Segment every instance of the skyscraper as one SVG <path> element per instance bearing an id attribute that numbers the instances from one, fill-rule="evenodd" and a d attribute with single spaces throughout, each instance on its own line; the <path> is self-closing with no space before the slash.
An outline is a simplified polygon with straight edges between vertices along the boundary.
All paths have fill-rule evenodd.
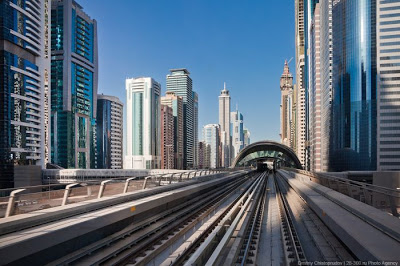
<path id="1" fill-rule="evenodd" d="M 322 168 L 321 167 L 321 65 L 320 61 L 321 43 L 320 39 L 321 35 L 320 4 L 317 3 L 314 10 L 314 14 L 312 22 L 310 36 L 311 34 L 310 57 L 310 67 L 311 65 L 310 80 L 309 101 L 310 103 L 309 131 L 310 154 L 309 152 L 310 160 L 310 171 L 320 172 Z"/>
<path id="2" fill-rule="evenodd" d="M 296 117 L 292 117 L 295 122 L 295 131 L 293 135 L 293 147 L 303 166 L 305 165 L 306 159 L 306 80 L 305 57 L 305 41 L 306 37 L 305 33 L 305 29 L 307 17 L 305 15 L 308 4 L 307 5 L 308 0 L 295 0 L 295 35 L 296 55 L 295 59 L 296 69 L 296 86 L 294 94 L 296 98 L 295 101 Z"/>
<path id="3" fill-rule="evenodd" d="M 96 157 L 97 155 L 97 168 L 102 169 L 123 169 L 123 104 L 116 96 L 109 96 L 101 94 L 97 96 L 97 128 L 96 132 L 97 139 L 96 143 L 97 147 Z"/>
<path id="4" fill-rule="evenodd" d="M 331 146 L 332 140 L 331 142 L 332 133 L 331 135 L 332 121 L 332 110 L 331 106 L 332 100 L 332 88 L 333 54 L 332 18 L 332 0 L 325 0 L 320 2 L 320 56 L 321 86 L 321 171 L 328 171 Z"/>
<path id="5" fill-rule="evenodd" d="M 220 137 L 220 128 L 218 124 L 209 124 L 204 126 L 203 131 L 203 137 L 205 145 L 210 147 L 210 160 L 209 167 L 212 168 L 217 168 L 221 166 L 219 164 L 220 160 L 220 156 L 219 152 L 220 140 L 219 135 Z"/>
<path id="6" fill-rule="evenodd" d="M 198 111 L 199 113 L 198 95 L 194 90 L 193 92 L 193 116 L 193 129 L 194 143 L 193 162 L 193 167 L 196 168 L 198 167 Z"/>
<path id="7" fill-rule="evenodd" d="M 244 146 L 243 121 L 243 116 L 237 109 L 235 112 L 231 112 L 231 122 L 232 142 L 232 153 L 231 157 L 233 161 Z"/>
<path id="8" fill-rule="evenodd" d="M 0 72 L 0 104 L 1 108 L 0 117 L 0 188 L 14 187 L 14 171 L 17 165 L 38 165 L 43 168 L 49 160 L 49 112 L 50 90 L 49 81 L 50 77 L 49 30 L 49 24 L 50 4 L 48 0 L 33 1 L 22 0 L 18 1 L 0 1 L 1 26 L 0 31 L 0 57 L 2 65 Z"/>
<path id="9" fill-rule="evenodd" d="M 161 169 L 174 169 L 174 120 L 173 109 L 166 105 L 161 104 Z"/>
<path id="10" fill-rule="evenodd" d="M 194 130 L 198 130 L 194 126 L 194 103 L 192 87 L 192 80 L 189 75 L 191 75 L 187 69 L 182 68 L 180 69 L 171 69 L 169 75 L 167 75 L 167 92 L 174 92 L 178 96 L 182 97 L 183 103 L 183 118 L 184 148 L 184 152 L 183 169 L 189 169 L 194 167 L 195 151 L 195 146 L 194 139 L 195 137 Z"/>
<path id="11" fill-rule="evenodd" d="M 244 147 L 248 146 L 248 144 L 249 146 L 251 142 L 250 139 L 250 135 L 251 135 L 249 130 L 245 128 L 243 132 L 244 132 Z"/>
<path id="12" fill-rule="evenodd" d="M 224 82 L 224 88 L 221 92 L 219 99 L 219 123 L 221 131 L 221 167 L 229 167 L 231 159 L 230 160 L 231 150 L 231 143 L 230 120 L 230 110 L 231 98 L 229 94 L 229 90 L 226 89 L 226 85 Z"/>
<path id="13" fill-rule="evenodd" d="M 174 120 L 174 137 L 173 135 L 174 142 L 174 165 L 176 169 L 183 169 L 183 161 L 184 149 L 183 142 L 184 144 L 183 133 L 183 102 L 182 97 L 176 96 L 174 92 L 167 92 L 165 97 L 161 97 L 161 104 L 166 105 L 172 108 L 173 112 Z"/>
<path id="14" fill-rule="evenodd" d="M 333 120 L 331 132 L 333 137 L 332 148 L 332 155 L 330 159 L 330 167 L 333 171 L 356 170 L 376 170 L 377 128 L 376 120 L 377 116 L 376 109 L 377 85 L 376 78 L 376 0 L 361 0 L 357 1 L 343 0 L 333 2 L 332 18 L 333 22 L 333 83 L 332 106 Z"/>
<path id="15" fill-rule="evenodd" d="M 284 70 L 282 76 L 281 74 L 280 83 L 281 96 L 280 113 L 281 128 L 280 131 L 281 143 L 282 143 L 289 147 L 293 148 L 292 131 L 291 133 L 293 118 L 292 120 L 293 98 L 293 77 L 289 70 L 288 62 L 285 60 Z"/>
<path id="16" fill-rule="evenodd" d="M 400 170 L 400 48 L 400 1 L 377 1 L 377 65 L 378 86 L 377 103 L 378 108 L 377 115 L 377 171 Z"/>
<path id="17" fill-rule="evenodd" d="M 207 145 L 204 141 L 200 141 L 198 146 L 199 148 L 199 166 L 198 164 L 199 169 L 206 169 L 210 167 L 210 158 L 211 154 L 210 145 Z"/>
<path id="18" fill-rule="evenodd" d="M 51 133 L 51 154 L 52 162 L 66 168 L 96 168 L 96 147 L 96 115 L 98 72 L 97 25 L 97 21 L 90 18 L 79 4 L 72 0 L 52 0 L 51 27 Z"/>
<path id="19" fill-rule="evenodd" d="M 143 77 L 139 78 L 126 79 L 126 90 L 127 94 L 126 103 L 127 109 L 126 149 L 127 149 L 124 161 L 124 168 L 129 169 L 153 169 L 160 168 L 161 155 L 160 152 L 161 139 L 160 124 L 160 94 L 161 88 L 160 84 L 150 77 Z"/>

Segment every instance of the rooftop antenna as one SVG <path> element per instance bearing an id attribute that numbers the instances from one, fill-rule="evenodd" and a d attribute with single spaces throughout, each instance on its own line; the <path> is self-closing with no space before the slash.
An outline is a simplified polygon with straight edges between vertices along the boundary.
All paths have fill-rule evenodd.
<path id="1" fill-rule="evenodd" d="M 224 82 L 224 90 L 226 90 L 226 82 Z"/>

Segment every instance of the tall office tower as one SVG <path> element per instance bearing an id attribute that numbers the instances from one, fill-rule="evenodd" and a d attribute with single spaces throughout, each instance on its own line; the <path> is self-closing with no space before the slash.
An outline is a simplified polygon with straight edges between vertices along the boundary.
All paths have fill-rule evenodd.
<path id="1" fill-rule="evenodd" d="M 333 60 L 333 50 L 332 27 L 332 0 L 325 0 L 320 2 L 320 56 L 321 86 L 321 171 L 324 172 L 328 171 L 329 167 L 329 160 L 332 140 L 331 142 L 332 133 L 330 133 L 332 128 L 331 124 L 332 110 L 331 106 L 332 100 L 332 82 Z"/>
<path id="2" fill-rule="evenodd" d="M 219 99 L 219 123 L 221 130 L 221 167 L 229 167 L 231 159 L 230 160 L 231 150 L 231 143 L 230 120 L 230 112 L 231 98 L 229 94 L 229 90 L 226 89 L 226 85 L 224 82 L 224 88 L 221 92 Z"/>
<path id="3" fill-rule="evenodd" d="M 0 188 L 27 185 L 14 183 L 14 171 L 17 165 L 38 165 L 44 168 L 49 159 L 49 112 L 50 90 L 49 81 L 50 77 L 49 32 L 49 13 L 50 4 L 47 0 L 27 1 L 29 0 L 11 1 L 2 0 L 0 4 L 0 14 L 1 18 L 0 31 L 0 58 L 2 65 L 0 72 L 0 105 L 2 110 L 0 114 Z"/>
<path id="4" fill-rule="evenodd" d="M 396 1 L 377 1 L 377 74 L 378 78 L 377 111 L 377 134 L 378 138 L 377 147 L 377 171 L 387 171 L 400 170 L 400 74 L 400 28 L 400 0 Z"/>
<path id="5" fill-rule="evenodd" d="M 310 55 L 310 64 L 311 68 L 310 79 L 310 86 L 309 97 L 310 103 L 309 107 L 310 111 L 309 124 L 310 160 L 310 170 L 316 172 L 321 172 L 321 78 L 320 55 L 320 38 L 321 34 L 320 29 L 320 8 L 319 3 L 317 3 L 314 10 L 314 14 L 312 22 L 310 36 L 311 36 Z"/>
<path id="6" fill-rule="evenodd" d="M 212 168 L 217 168 L 221 166 L 219 165 L 220 159 L 220 155 L 219 151 L 220 143 L 220 128 L 218 124 L 209 124 L 204 126 L 203 131 L 203 137 L 205 145 L 209 145 L 210 149 L 210 154 L 209 167 Z"/>
<path id="7" fill-rule="evenodd" d="M 237 109 L 235 112 L 231 112 L 231 122 L 232 142 L 232 153 L 231 157 L 233 161 L 243 147 L 244 143 L 243 122 L 243 116 Z"/>
<path id="8" fill-rule="evenodd" d="M 173 112 L 174 120 L 174 137 L 173 135 L 174 143 L 174 163 L 175 169 L 183 169 L 183 161 L 184 149 L 183 142 L 184 144 L 183 133 L 183 102 L 182 97 L 176 96 L 174 92 L 167 92 L 165 97 L 161 97 L 161 104 L 166 105 L 172 108 Z"/>
<path id="9" fill-rule="evenodd" d="M 97 23 L 87 15 L 79 4 L 72 0 L 52 0 L 51 27 L 51 129 L 51 154 L 52 162 L 65 168 L 96 168 L 96 123 L 98 75 Z"/>
<path id="10" fill-rule="evenodd" d="M 304 15 L 307 8 L 307 0 L 295 0 L 295 37 L 296 55 L 295 59 L 296 69 L 296 86 L 294 96 L 295 94 L 295 103 L 296 117 L 292 117 L 295 122 L 293 126 L 295 129 L 294 134 L 293 147 L 299 158 L 304 168 L 306 160 L 306 80 L 305 57 L 305 20 L 308 18 Z"/>
<path id="11" fill-rule="evenodd" d="M 210 168 L 210 160 L 211 152 L 210 145 L 207 145 L 204 141 L 200 141 L 198 145 L 199 149 L 199 162 L 198 167 L 199 169 L 203 169 Z"/>
<path id="12" fill-rule="evenodd" d="M 167 92 L 174 92 L 178 96 L 182 97 L 183 103 L 183 118 L 184 124 L 183 128 L 184 136 L 184 153 L 183 168 L 188 169 L 193 168 L 194 164 L 194 154 L 195 150 L 194 135 L 194 107 L 192 87 L 192 80 L 189 75 L 190 75 L 189 71 L 183 68 L 181 69 L 171 69 L 166 81 L 167 87 Z"/>
<path id="13" fill-rule="evenodd" d="M 166 105 L 161 104 L 161 169 L 174 169 L 174 120 L 173 109 Z"/>
<path id="14" fill-rule="evenodd" d="M 194 143 L 193 162 L 194 162 L 193 165 L 194 168 L 198 168 L 198 95 L 197 93 L 193 91 L 193 135 Z"/>
<path id="15" fill-rule="evenodd" d="M 97 139 L 96 143 L 97 147 L 96 157 L 97 155 L 97 168 L 102 169 L 123 169 L 123 104 L 117 97 L 100 94 L 97 97 L 97 117 L 96 122 L 97 128 L 96 132 Z"/>
<path id="16" fill-rule="evenodd" d="M 244 131 L 244 147 L 248 146 L 248 144 L 249 146 L 251 142 L 250 141 L 250 132 L 249 130 L 245 128 Z"/>
<path id="17" fill-rule="evenodd" d="M 160 94 L 161 88 L 160 84 L 150 77 L 141 77 L 137 78 L 126 79 L 126 90 L 127 94 L 126 101 L 127 110 L 126 149 L 126 155 L 124 161 L 124 168 L 129 169 L 155 169 L 160 168 L 161 158 L 160 147 L 161 143 L 160 120 Z"/>
<path id="18" fill-rule="evenodd" d="M 297 149 L 296 153 L 304 169 L 306 165 L 307 142 L 306 135 L 306 88 L 302 85 L 296 84 L 296 123 L 296 137 L 297 143 L 296 147 Z M 300 68 L 304 68 L 304 54 L 300 60 Z M 305 73 L 302 71 L 297 72 L 301 75 Z M 303 76 L 298 78 L 303 79 Z"/>
<path id="19" fill-rule="evenodd" d="M 376 170 L 376 151 L 377 147 L 376 124 L 377 113 L 376 108 L 376 94 L 377 90 L 376 79 L 376 0 L 360 0 L 355 2 L 350 0 L 341 1 L 334 1 L 332 14 L 333 22 L 333 95 L 332 99 L 333 123 L 332 132 L 333 136 L 331 164 L 331 170 L 335 171 L 356 170 Z"/>
<path id="20" fill-rule="evenodd" d="M 285 60 L 284 70 L 281 76 L 280 81 L 281 98 L 280 111 L 280 119 L 281 125 L 280 132 L 281 142 L 287 146 L 292 148 L 293 146 L 291 130 L 292 126 L 291 126 L 293 119 L 292 120 L 293 96 L 293 77 L 289 70 L 288 62 Z"/>

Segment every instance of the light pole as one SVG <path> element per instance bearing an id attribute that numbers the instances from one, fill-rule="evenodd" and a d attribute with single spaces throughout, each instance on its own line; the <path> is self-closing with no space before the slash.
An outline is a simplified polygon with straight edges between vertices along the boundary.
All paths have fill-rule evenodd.
<path id="1" fill-rule="evenodd" d="M 46 177 L 48 178 L 48 183 L 49 189 L 48 187 L 49 197 L 49 201 L 50 199 L 50 177 Z"/>

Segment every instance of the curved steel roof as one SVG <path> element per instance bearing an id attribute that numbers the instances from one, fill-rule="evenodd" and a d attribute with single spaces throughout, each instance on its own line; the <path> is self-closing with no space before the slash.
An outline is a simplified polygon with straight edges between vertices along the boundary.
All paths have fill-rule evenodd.
<path id="1" fill-rule="evenodd" d="M 301 163 L 297 156 L 292 149 L 285 145 L 274 141 L 266 140 L 265 141 L 261 141 L 253 143 L 246 147 L 238 154 L 233 163 L 232 167 L 238 166 L 245 157 L 256 152 L 267 151 L 274 152 L 274 154 L 278 154 L 283 156 L 275 156 L 277 159 L 285 161 L 285 158 L 289 159 L 293 162 L 290 162 L 295 168 L 302 169 Z"/>

